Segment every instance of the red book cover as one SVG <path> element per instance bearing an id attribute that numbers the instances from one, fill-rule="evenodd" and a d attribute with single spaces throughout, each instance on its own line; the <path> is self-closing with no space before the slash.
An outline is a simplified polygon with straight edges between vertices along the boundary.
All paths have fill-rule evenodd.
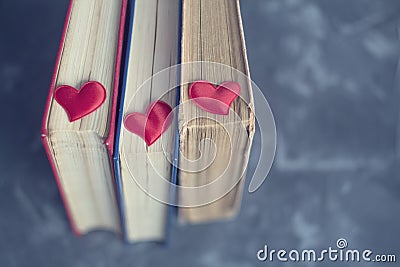
<path id="1" fill-rule="evenodd" d="M 80 0 L 71 0 L 69 4 L 58 52 L 55 66 L 51 81 L 50 88 L 45 108 L 44 117 L 43 116 L 41 138 L 47 155 L 49 159 L 61 195 L 71 227 L 75 234 L 81 235 L 75 224 L 70 208 L 66 199 L 66 195 L 62 187 L 55 163 L 52 158 L 50 148 L 47 140 L 48 134 L 48 123 L 49 113 L 52 102 L 55 97 L 55 87 L 59 71 L 60 64 L 70 20 L 74 2 Z M 114 139 L 115 123 L 117 108 L 117 103 L 119 83 L 120 75 L 121 59 L 123 47 L 124 33 L 125 20 L 127 5 L 127 0 L 122 0 L 120 17 L 119 21 L 118 42 L 115 60 L 115 65 L 114 70 L 112 94 L 108 97 L 112 97 L 110 114 L 108 118 L 108 132 L 107 136 L 104 140 L 104 146 L 106 147 L 110 157 L 110 163 L 112 158 L 114 145 Z"/>

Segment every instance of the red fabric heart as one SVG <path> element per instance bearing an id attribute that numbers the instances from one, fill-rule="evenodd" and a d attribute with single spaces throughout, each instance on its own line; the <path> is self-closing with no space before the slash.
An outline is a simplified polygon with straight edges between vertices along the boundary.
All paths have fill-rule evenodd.
<path id="1" fill-rule="evenodd" d="M 61 105 L 66 112 L 70 122 L 77 120 L 89 114 L 94 111 L 103 104 L 106 98 L 106 91 L 102 84 L 94 81 L 90 81 L 86 83 L 78 90 L 73 87 L 68 85 L 64 85 L 57 87 L 54 93 L 54 97 L 57 102 Z"/>
<path id="2" fill-rule="evenodd" d="M 150 104 L 146 110 L 145 114 L 134 112 L 127 115 L 124 119 L 124 125 L 127 130 L 139 136 L 144 139 L 147 145 L 150 146 L 161 137 L 161 136 L 168 128 L 171 124 L 174 117 L 170 115 L 172 108 L 168 104 L 162 101 L 157 101 Z"/>
<path id="3" fill-rule="evenodd" d="M 189 97 L 202 109 L 211 113 L 222 115 L 228 115 L 230 107 L 232 103 L 237 97 L 240 93 L 240 85 L 235 82 L 225 82 L 220 85 L 216 87 L 208 81 L 197 81 L 192 83 L 189 89 Z"/>

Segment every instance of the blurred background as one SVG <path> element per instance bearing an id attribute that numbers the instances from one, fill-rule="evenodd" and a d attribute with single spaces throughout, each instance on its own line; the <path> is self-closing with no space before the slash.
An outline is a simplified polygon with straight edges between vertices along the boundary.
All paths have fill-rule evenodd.
<path id="1" fill-rule="evenodd" d="M 266 244 L 272 249 L 326 249 L 330 246 L 335 247 L 337 238 L 346 238 L 348 247 L 361 250 L 370 249 L 375 253 L 396 254 L 400 262 L 400 72 L 399 68 L 400 44 L 400 1 L 396 0 L 241 0 L 242 12 L 252 78 L 264 92 L 275 115 L 278 137 L 276 158 L 268 179 L 259 190 L 252 194 L 245 191 L 241 213 L 235 221 L 197 226 L 183 226 L 173 222 L 169 245 L 165 246 L 150 244 L 126 245 L 110 232 L 95 232 L 80 238 L 75 237 L 70 230 L 53 175 L 40 141 L 41 121 L 68 3 L 68 0 L 22 0 L 14 1 L 0 0 L 0 109 L 1 115 L 0 150 L 0 266 L 74 266 L 78 267 L 91 266 L 228 266 L 232 267 L 267 266 L 364 266 L 366 263 L 300 263 L 258 262 L 256 252 Z M 255 167 L 257 155 L 253 154 L 250 164 L 250 173 Z M 368 266 L 397 266 L 396 263 L 388 264 L 369 263 Z M 256 137 L 254 148 L 261 140 Z"/>

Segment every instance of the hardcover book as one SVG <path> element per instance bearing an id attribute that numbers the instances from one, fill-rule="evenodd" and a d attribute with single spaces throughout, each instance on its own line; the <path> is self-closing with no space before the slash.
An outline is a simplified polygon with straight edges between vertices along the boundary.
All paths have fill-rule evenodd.
<path id="1" fill-rule="evenodd" d="M 176 85 L 178 74 L 175 67 L 168 71 L 164 71 L 177 64 L 178 59 L 180 4 L 180 0 L 135 0 L 132 6 L 129 31 L 124 78 L 121 95 L 114 161 L 120 204 L 120 210 L 123 223 L 124 235 L 128 242 L 147 241 L 161 241 L 165 239 L 167 229 L 168 205 L 155 196 L 166 199 L 170 193 L 168 184 L 161 182 L 171 180 L 171 164 L 168 159 L 173 151 L 174 136 L 175 128 L 171 126 L 173 115 L 172 110 L 175 106 L 176 90 L 169 90 Z M 163 147 L 164 142 L 169 148 Z"/>
<path id="2" fill-rule="evenodd" d="M 127 0 L 71 0 L 69 7 L 45 110 L 42 129 L 42 140 L 53 170 L 73 230 L 78 234 L 82 234 L 94 229 L 107 229 L 116 232 L 120 232 L 120 225 L 113 174 L 112 160 L 117 99 L 126 5 Z"/>
<path id="3" fill-rule="evenodd" d="M 248 66 L 239 4 L 239 0 L 214 0 L 210 1 L 192 0 L 183 0 L 182 39 L 182 60 L 179 120 L 180 150 L 178 180 L 181 190 L 179 190 L 179 217 L 180 221 L 192 223 L 208 222 L 233 217 L 238 211 L 240 206 L 242 192 L 250 150 L 254 133 L 254 124 L 253 99 Z"/>

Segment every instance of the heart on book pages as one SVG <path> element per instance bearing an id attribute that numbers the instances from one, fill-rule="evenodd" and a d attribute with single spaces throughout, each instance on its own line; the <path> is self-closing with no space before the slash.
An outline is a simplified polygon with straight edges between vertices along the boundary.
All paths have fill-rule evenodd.
<path id="1" fill-rule="evenodd" d="M 147 145 L 150 146 L 161 137 L 161 136 L 168 128 L 171 124 L 174 117 L 169 114 L 172 112 L 172 108 L 166 103 L 162 101 L 156 101 L 151 103 L 147 108 L 145 114 L 136 112 L 131 113 L 125 116 L 124 121 L 124 126 L 128 131 L 137 135 L 144 139 Z"/>
<path id="2" fill-rule="evenodd" d="M 228 115 L 230 107 L 233 101 L 237 98 L 240 93 L 240 85 L 235 82 L 225 82 L 216 87 L 212 83 L 205 81 L 200 80 L 192 83 L 189 89 L 189 95 L 190 99 L 196 103 L 199 107 L 206 111 L 214 114 L 223 115 Z"/>
<path id="3" fill-rule="evenodd" d="M 80 119 L 94 111 L 103 104 L 106 98 L 106 91 L 102 84 L 94 81 L 90 81 L 86 83 L 78 90 L 73 87 L 68 85 L 64 85 L 57 87 L 54 93 L 54 97 L 57 102 L 61 105 L 66 112 L 70 122 Z"/>

